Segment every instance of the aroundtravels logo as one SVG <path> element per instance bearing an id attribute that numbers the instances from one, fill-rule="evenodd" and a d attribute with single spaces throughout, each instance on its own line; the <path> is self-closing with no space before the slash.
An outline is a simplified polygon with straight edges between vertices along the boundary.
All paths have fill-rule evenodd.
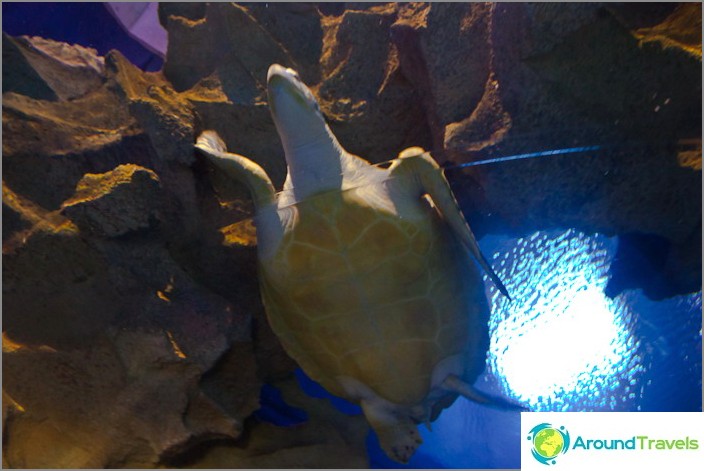
<path id="1" fill-rule="evenodd" d="M 570 436 L 564 426 L 557 428 L 548 423 L 541 423 L 530 430 L 530 435 L 526 438 L 532 442 L 532 447 L 531 451 L 534 458 L 539 462 L 546 465 L 556 464 L 556 458 L 561 454 L 566 453 L 569 448 L 570 442 Z"/>
<path id="2" fill-rule="evenodd" d="M 531 442 L 531 454 L 536 461 L 545 465 L 555 465 L 559 456 L 570 450 L 597 452 L 622 450 L 627 451 L 655 452 L 668 450 L 675 451 L 684 450 L 695 451 L 700 449 L 699 439 L 694 438 L 689 435 L 672 438 L 665 438 L 661 437 L 653 438 L 647 435 L 636 434 L 616 439 L 612 438 L 585 438 L 580 434 L 572 441 L 569 433 L 564 426 L 554 427 L 551 423 L 544 422 L 532 427 L 526 439 Z"/>
<path id="3" fill-rule="evenodd" d="M 633 469 L 637 468 L 676 469 L 700 469 L 704 459 L 704 413 L 695 412 L 521 412 L 521 432 L 519 437 L 521 461 L 521 469 L 528 471 L 545 471 L 553 469 L 569 471 L 592 471 L 600 469 Z"/>

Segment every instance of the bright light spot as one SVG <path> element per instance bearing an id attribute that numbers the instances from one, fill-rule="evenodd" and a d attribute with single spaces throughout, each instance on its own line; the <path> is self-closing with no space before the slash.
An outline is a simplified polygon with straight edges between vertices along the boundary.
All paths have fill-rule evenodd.
<path id="1" fill-rule="evenodd" d="M 503 257 L 496 257 L 493 262 L 499 276 L 505 282 L 514 301 L 509 301 L 491 288 L 492 317 L 490 323 L 491 343 L 489 361 L 490 368 L 502 381 L 505 392 L 535 410 L 575 410 L 575 406 L 582 409 L 616 409 L 617 402 L 640 369 L 637 352 L 638 344 L 630 330 L 633 316 L 624 295 L 610 300 L 604 293 L 611 258 L 615 249 L 615 241 L 602 236 L 589 236 L 570 230 L 562 233 L 537 233 L 509 244 Z"/>
<path id="2" fill-rule="evenodd" d="M 620 328 L 614 323 L 613 306 L 600 290 L 590 287 L 574 294 L 572 299 L 559 298 L 555 304 L 566 304 L 563 309 L 545 313 L 535 322 L 513 332 L 506 332 L 512 327 L 498 327 L 492 343 L 500 348 L 502 343 L 500 339 L 510 337 L 512 342 L 501 358 L 497 360 L 497 365 L 502 370 L 510 389 L 520 398 L 529 400 L 537 398 L 557 386 L 565 390 L 574 390 L 586 374 L 595 375 L 619 366 L 624 361 L 624 348 L 614 348 L 620 341 Z"/>

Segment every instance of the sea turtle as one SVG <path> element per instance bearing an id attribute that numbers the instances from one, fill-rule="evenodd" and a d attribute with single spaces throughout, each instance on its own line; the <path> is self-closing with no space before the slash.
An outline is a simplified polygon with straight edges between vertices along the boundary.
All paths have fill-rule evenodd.
<path id="1" fill-rule="evenodd" d="M 247 158 L 227 152 L 224 144 L 213 130 L 201 133 L 195 146 L 227 175 L 246 184 L 254 197 L 261 293 L 270 324 L 285 348 L 307 374 L 332 393 L 360 404 L 385 453 L 395 460 L 406 463 L 421 442 L 416 423 L 429 423 L 460 394 L 481 402 L 487 399 L 470 385 L 483 370 L 488 346 L 488 307 L 481 275 L 469 254 L 473 255 L 503 293 L 507 293 L 481 253 L 438 164 L 420 147 L 407 148 L 386 168 L 375 166 L 345 151 L 331 132 L 312 93 L 293 70 L 274 64 L 269 68 L 267 81 L 270 110 L 285 151 L 288 174 L 282 192 L 277 195 L 264 169 Z"/>

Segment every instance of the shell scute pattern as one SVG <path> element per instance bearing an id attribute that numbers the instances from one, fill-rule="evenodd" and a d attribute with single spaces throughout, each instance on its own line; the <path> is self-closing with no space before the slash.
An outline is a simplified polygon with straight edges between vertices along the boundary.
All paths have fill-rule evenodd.
<path id="1" fill-rule="evenodd" d="M 296 224 L 285 234 L 273 260 L 265 268 L 262 288 L 268 301 L 267 310 L 275 332 L 284 337 L 286 348 L 310 375 L 334 393 L 339 390 L 337 376 L 353 377 L 383 397 L 398 404 L 419 403 L 430 390 L 433 367 L 442 359 L 466 349 L 467 336 L 460 333 L 467 328 L 466 314 L 457 309 L 456 302 L 465 305 L 462 283 L 466 279 L 463 266 L 473 267 L 471 261 L 459 247 L 453 236 L 435 216 L 409 220 L 372 206 L 352 192 L 337 192 L 317 196 L 296 205 Z M 275 296 L 277 284 L 288 296 Z"/>
<path id="2" fill-rule="evenodd" d="M 335 353 L 339 356 L 347 352 L 355 350 L 364 346 L 369 346 L 368 335 L 366 331 L 367 327 L 364 322 L 360 322 L 359 316 L 357 312 L 347 314 L 343 314 L 321 320 L 316 320 L 310 323 L 310 334 L 315 337 L 326 346 L 328 350 Z"/>
<path id="3" fill-rule="evenodd" d="M 297 284 L 295 288 L 291 290 L 291 302 L 300 310 L 304 311 L 304 315 L 311 321 L 318 320 L 323 320 L 328 317 L 332 317 L 349 313 L 360 310 L 362 307 L 360 296 L 343 281 L 332 281 L 316 286 L 312 286 L 309 284 Z"/>
<path id="4" fill-rule="evenodd" d="M 424 259 L 411 255 L 387 260 L 369 270 L 365 275 L 359 279 L 360 286 L 369 301 L 376 305 L 388 304 L 395 301 L 390 296 L 388 282 L 392 281 L 396 284 L 394 291 L 400 300 L 404 300 L 419 296 L 426 296 L 428 292 L 428 285 L 430 275 L 426 269 L 427 265 Z"/>
<path id="5" fill-rule="evenodd" d="M 344 366 L 344 371 L 345 375 L 358 379 L 368 386 L 376 390 L 379 394 L 383 394 L 376 386 L 388 379 L 388 374 L 389 360 L 385 345 L 381 343 L 377 343 L 361 348 L 357 349 L 341 357 L 341 362 Z"/>
<path id="6" fill-rule="evenodd" d="M 306 229 L 315 229 L 313 230 L 298 230 L 291 234 L 295 239 L 298 242 L 312 248 L 332 253 L 337 253 L 340 249 L 340 242 L 339 233 L 334 227 L 333 223 L 322 214 L 311 211 L 306 211 L 305 218 L 301 221 L 299 218 L 299 223 Z"/>
<path id="7" fill-rule="evenodd" d="M 341 273 L 345 271 L 347 267 L 345 257 L 339 254 L 321 249 L 307 242 L 303 242 L 295 240 L 283 241 L 287 244 L 286 253 L 286 262 L 291 270 L 302 272 L 307 279 L 323 273 Z"/>
<path id="8" fill-rule="evenodd" d="M 408 339 L 434 340 L 440 327 L 438 315 L 433 304 L 429 300 L 422 298 L 416 298 L 402 301 L 396 304 L 391 308 L 376 314 L 384 317 L 384 321 L 380 326 L 383 336 L 394 341 L 402 341 Z"/>
<path id="9" fill-rule="evenodd" d="M 398 376 L 402 378 L 418 378 L 424 380 L 420 382 L 416 381 L 412 382 L 409 381 L 408 387 L 419 386 L 412 383 L 421 383 L 426 381 L 430 382 L 430 375 L 436 363 L 442 359 L 440 349 L 436 343 L 432 341 L 420 340 L 404 340 L 396 342 L 389 347 L 389 356 L 395 364 L 400 365 L 398 372 Z M 423 397 L 427 394 L 427 390 L 419 389 L 421 390 L 407 392 L 407 397 L 404 402 L 412 404 L 418 402 L 418 396 Z"/>
<path id="10" fill-rule="evenodd" d="M 408 237 L 404 232 L 397 221 L 386 219 L 381 219 L 366 227 L 364 230 L 349 248 L 349 256 L 353 259 L 366 259 L 370 261 L 386 260 L 404 255 L 409 251 L 408 241 Z"/>
<path id="11" fill-rule="evenodd" d="M 424 256 L 431 250 L 432 246 L 432 239 L 431 241 L 432 234 L 428 234 L 427 232 L 416 231 L 411 237 L 411 241 L 410 248 L 412 252 L 417 255 Z"/>

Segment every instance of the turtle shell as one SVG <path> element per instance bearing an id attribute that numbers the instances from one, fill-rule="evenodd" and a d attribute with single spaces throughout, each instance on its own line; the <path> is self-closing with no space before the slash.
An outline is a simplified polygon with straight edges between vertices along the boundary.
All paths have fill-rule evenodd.
<path id="1" fill-rule="evenodd" d="M 352 377 L 369 387 L 382 397 L 397 404 L 412 405 L 420 403 L 429 393 L 434 367 L 443 359 L 460 354 L 466 359 L 464 377 L 471 382 L 483 370 L 488 343 L 487 323 L 488 309 L 482 281 L 477 268 L 436 211 L 419 198 L 417 217 L 399 217 L 391 207 L 375 207 L 353 190 L 328 192 L 279 210 L 289 212 L 284 236 L 273 257 L 260 261 L 261 292 L 270 324 L 291 357 L 295 359 L 307 374 L 334 394 L 345 397 L 345 392 L 335 379 L 340 376 Z"/>

